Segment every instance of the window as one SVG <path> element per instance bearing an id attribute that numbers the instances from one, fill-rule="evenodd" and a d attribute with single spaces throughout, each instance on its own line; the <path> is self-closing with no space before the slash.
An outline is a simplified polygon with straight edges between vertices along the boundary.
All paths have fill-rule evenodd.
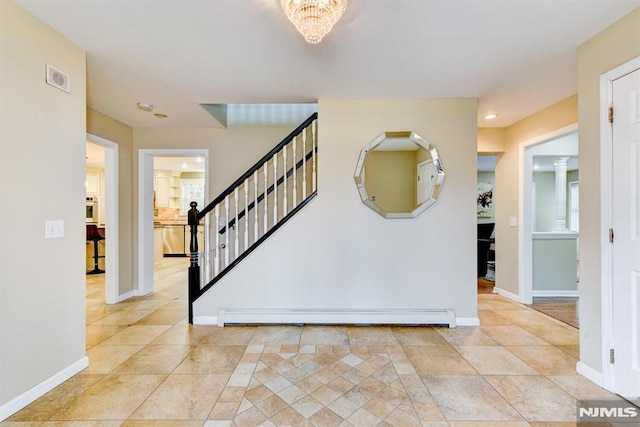
<path id="1" fill-rule="evenodd" d="M 205 207 L 204 198 L 204 179 L 181 179 L 181 213 L 186 214 L 190 209 L 190 204 L 193 200 L 198 203 L 197 210 L 201 210 Z"/>

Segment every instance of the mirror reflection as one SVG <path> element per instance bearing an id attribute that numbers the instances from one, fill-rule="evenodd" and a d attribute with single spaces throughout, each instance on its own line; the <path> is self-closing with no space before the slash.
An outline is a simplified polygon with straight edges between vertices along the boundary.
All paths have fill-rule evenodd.
<path id="1" fill-rule="evenodd" d="M 436 148 L 414 132 L 407 131 L 403 132 L 384 132 L 361 150 L 354 175 L 354 179 L 363 203 L 386 218 L 414 218 L 436 201 L 444 178 L 444 171 Z"/>

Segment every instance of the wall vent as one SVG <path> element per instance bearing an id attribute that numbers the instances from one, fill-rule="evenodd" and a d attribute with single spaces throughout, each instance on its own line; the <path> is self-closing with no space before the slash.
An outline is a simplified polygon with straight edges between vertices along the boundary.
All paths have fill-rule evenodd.
<path id="1" fill-rule="evenodd" d="M 65 73 L 46 63 L 46 83 L 68 93 L 70 92 L 70 80 L 69 76 Z"/>

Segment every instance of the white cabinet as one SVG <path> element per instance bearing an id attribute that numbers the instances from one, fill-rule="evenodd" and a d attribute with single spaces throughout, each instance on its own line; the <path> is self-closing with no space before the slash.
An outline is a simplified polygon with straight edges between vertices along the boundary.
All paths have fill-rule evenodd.
<path id="1" fill-rule="evenodd" d="M 158 173 L 154 177 L 155 205 L 158 208 L 180 208 L 180 179 L 176 176 Z"/>
<path id="2" fill-rule="evenodd" d="M 100 174 L 96 172 L 86 172 L 86 195 L 100 195 Z"/>
<path id="3" fill-rule="evenodd" d="M 166 208 L 170 207 L 169 199 L 170 177 L 165 175 L 157 175 L 155 178 L 155 189 L 156 207 L 161 208 Z"/>

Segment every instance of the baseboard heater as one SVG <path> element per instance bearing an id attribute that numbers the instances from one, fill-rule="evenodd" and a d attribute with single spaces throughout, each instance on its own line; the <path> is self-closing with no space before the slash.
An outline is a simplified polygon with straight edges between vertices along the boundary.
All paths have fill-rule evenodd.
<path id="1" fill-rule="evenodd" d="M 428 325 L 446 325 L 451 328 L 456 328 L 456 317 L 453 309 L 271 309 L 226 308 L 218 310 L 217 325 L 221 326 L 237 324 L 360 324 L 364 325 L 383 324 Z"/>

